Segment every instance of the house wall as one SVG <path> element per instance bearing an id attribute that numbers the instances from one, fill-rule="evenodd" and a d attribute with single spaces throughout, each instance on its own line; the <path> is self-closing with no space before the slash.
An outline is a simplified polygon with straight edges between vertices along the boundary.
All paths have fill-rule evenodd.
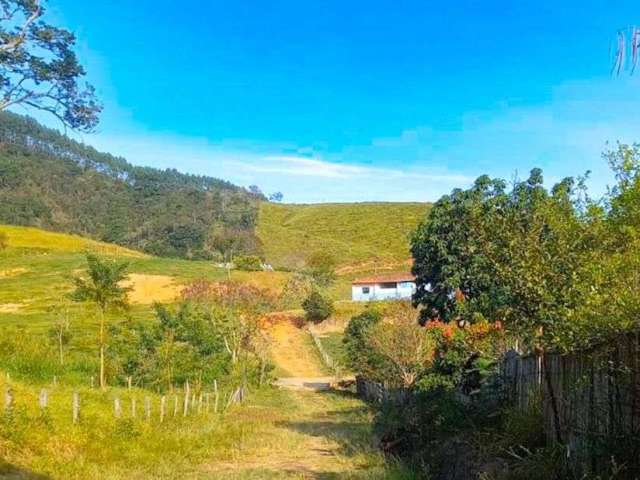
<path id="1" fill-rule="evenodd" d="M 360 285 L 352 285 L 352 301 L 364 301 L 402 299 L 410 299 L 415 291 L 416 287 L 414 282 L 401 282 L 396 284 L 396 288 L 382 288 L 382 286 L 378 284 Z M 363 293 L 363 287 L 369 287 L 369 293 L 367 294 Z"/>

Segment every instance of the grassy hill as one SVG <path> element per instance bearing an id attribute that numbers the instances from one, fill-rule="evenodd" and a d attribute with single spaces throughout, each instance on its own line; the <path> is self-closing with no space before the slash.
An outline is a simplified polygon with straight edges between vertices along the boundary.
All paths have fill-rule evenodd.
<path id="1" fill-rule="evenodd" d="M 401 263 L 409 259 L 409 236 L 429 210 L 429 203 L 389 203 L 345 203 L 305 205 L 261 203 L 256 232 L 262 243 L 267 261 L 278 267 L 296 268 L 302 266 L 309 254 L 318 251 L 328 251 L 332 253 L 340 266 L 375 266 Z"/>
<path id="2" fill-rule="evenodd" d="M 162 170 L 132 165 L 124 159 L 100 152 L 39 124 L 35 120 L 7 112 L 0 112 L 0 223 L 38 227 L 65 233 L 71 233 L 144 251 L 153 255 L 199 259 L 213 258 L 220 250 L 219 235 L 229 229 L 243 243 L 242 251 L 252 253 L 256 240 L 253 234 L 259 201 L 264 197 L 217 178 L 185 174 L 173 169 Z"/>
<path id="3" fill-rule="evenodd" d="M 91 240 L 79 236 L 57 233 L 29 227 L 0 225 L 0 232 L 8 236 L 8 248 L 0 252 L 0 326 L 12 325 L 25 327 L 32 331 L 46 330 L 51 324 L 51 307 L 60 303 L 73 287 L 73 277 L 86 268 L 85 252 L 90 251 L 103 257 L 116 258 L 129 263 L 128 270 L 135 280 L 131 315 L 146 317 L 152 315 L 151 301 L 156 300 L 164 302 L 178 293 L 181 285 L 197 278 L 221 280 L 227 277 L 225 269 L 215 268 L 210 261 L 192 261 L 181 259 L 156 257 L 115 245 Z M 280 272 L 232 272 L 232 278 L 264 286 L 271 286 L 275 288 L 283 283 L 287 274 Z M 71 303 L 69 309 L 77 319 L 75 326 L 79 338 L 93 333 L 96 313 L 84 305 Z"/>
<path id="4" fill-rule="evenodd" d="M 96 310 L 87 304 L 68 303 L 64 296 L 73 286 L 72 277 L 87 268 L 83 252 L 89 250 L 128 261 L 137 282 L 154 286 L 148 295 L 155 295 L 194 278 L 224 279 L 227 273 L 208 262 L 154 257 L 108 244 L 32 228 L 0 226 L 0 232 L 7 233 L 10 247 L 0 252 L 0 393 L 12 389 L 15 403 L 11 412 L 0 411 L 0 478 L 82 479 L 87 478 L 130 479 L 222 478 L 250 480 L 317 478 L 340 478 L 357 480 L 410 479 L 415 477 L 394 463 L 389 463 L 374 446 L 370 424 L 372 412 L 356 398 L 342 393 L 289 392 L 267 386 L 250 388 L 247 404 L 232 406 L 222 414 L 193 409 L 189 417 L 173 416 L 174 392 L 167 392 L 167 415 L 162 424 L 159 419 L 161 397 L 152 389 L 126 388 L 113 382 L 105 392 L 90 386 L 98 368 L 96 346 L 98 324 Z M 69 318 L 71 339 L 65 350 L 65 366 L 58 365 L 49 331 L 58 315 L 51 307 L 65 307 Z M 232 278 L 276 288 L 289 274 L 285 272 L 232 272 Z M 128 313 L 108 313 L 109 326 L 128 319 L 153 320 L 152 306 L 147 302 L 134 303 Z M 305 359 L 317 355 L 311 342 L 302 342 L 306 337 L 298 334 L 300 345 L 289 347 Z M 71 393 L 78 391 L 82 408 L 78 425 L 71 424 Z M 220 380 L 221 407 L 237 384 L 229 376 Z M 42 387 L 49 392 L 49 405 L 46 410 L 39 409 L 38 400 Z M 122 418 L 114 418 L 114 399 L 122 400 Z M 144 417 L 146 398 L 150 401 L 151 419 Z M 131 399 L 136 398 L 138 416 L 132 417 Z M 155 282 L 167 278 L 173 283 Z M 202 387 L 210 393 L 210 385 Z"/>

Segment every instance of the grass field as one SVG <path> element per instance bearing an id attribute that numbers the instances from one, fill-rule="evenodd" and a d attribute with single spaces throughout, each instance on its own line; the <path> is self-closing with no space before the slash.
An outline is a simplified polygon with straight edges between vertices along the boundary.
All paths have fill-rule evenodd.
<path id="1" fill-rule="evenodd" d="M 0 253 L 0 342 L 9 336 L 21 349 L 21 356 L 0 355 L 0 392 L 10 385 L 16 401 L 12 412 L 0 410 L 0 478 L 21 479 L 184 479 L 233 479 L 242 480 L 323 478 L 328 479 L 412 479 L 412 474 L 387 459 L 375 448 L 371 428 L 371 410 L 348 392 L 283 391 L 270 387 L 251 390 L 245 404 L 231 407 L 225 414 L 170 418 L 159 424 L 159 396 L 147 390 L 128 389 L 112 385 L 104 392 L 90 386 L 98 370 L 96 346 L 97 314 L 90 306 L 67 301 L 66 295 L 73 287 L 73 278 L 86 269 L 85 250 L 129 262 L 136 295 L 132 295 L 135 302 L 127 313 L 109 314 L 108 323 L 130 318 L 154 320 L 151 300 L 157 296 L 169 302 L 176 287 L 195 278 L 224 279 L 228 272 L 214 267 L 210 263 L 158 258 L 80 238 L 25 228 L 0 226 L 9 235 L 9 247 Z M 273 346 L 277 373 L 323 373 L 318 354 L 307 332 L 286 327 Z M 57 315 L 51 308 L 65 304 L 71 321 L 72 341 L 66 348 L 64 369 L 41 352 L 52 349 L 47 333 Z M 275 289 L 283 284 L 289 274 L 285 272 L 232 272 L 232 278 Z M 81 423 L 71 424 L 71 400 L 74 390 L 81 394 Z M 361 306 L 341 301 L 334 321 L 341 322 Z M 50 393 L 49 406 L 44 413 L 38 406 L 38 395 L 43 387 Z M 147 421 L 142 415 L 145 396 L 152 400 L 152 421 Z M 122 399 L 122 418 L 114 418 L 114 398 Z M 131 419 L 130 404 L 132 396 L 137 399 L 138 417 Z M 222 385 L 228 392 L 234 385 Z"/>
<path id="2" fill-rule="evenodd" d="M 278 267 L 295 268 L 303 266 L 308 255 L 317 251 L 330 251 L 343 269 L 340 273 L 348 273 L 350 267 L 365 270 L 380 266 L 401 264 L 409 258 L 409 236 L 429 210 L 429 204 L 419 203 L 366 203 L 301 205 L 267 203 L 261 203 L 257 233 L 263 244 L 267 261 Z"/>
<path id="3" fill-rule="evenodd" d="M 356 480 L 381 479 L 409 479 L 414 477 L 400 467 L 386 461 L 372 444 L 370 424 L 371 412 L 360 401 L 347 394 L 285 391 L 268 388 L 252 391 L 246 404 L 232 407 L 223 414 L 194 412 L 185 419 L 180 414 L 174 418 L 170 407 L 164 422 L 159 423 L 159 397 L 144 391 L 110 388 L 107 392 L 86 388 L 77 389 L 81 400 L 80 423 L 72 424 L 71 404 L 72 388 L 47 386 L 50 393 L 48 409 L 43 413 L 37 405 L 39 389 L 12 381 L 15 403 L 12 413 L 0 413 L 0 478 L 17 479 L 225 479 L 249 480 L 318 478 Z M 122 418 L 113 418 L 113 402 L 116 397 L 122 399 Z M 144 417 L 144 399 L 147 395 L 151 399 L 152 413 L 151 421 Z M 131 397 L 137 399 L 137 416 L 133 419 L 130 412 Z M 0 381 L 0 387 L 4 390 L 4 381 Z"/>

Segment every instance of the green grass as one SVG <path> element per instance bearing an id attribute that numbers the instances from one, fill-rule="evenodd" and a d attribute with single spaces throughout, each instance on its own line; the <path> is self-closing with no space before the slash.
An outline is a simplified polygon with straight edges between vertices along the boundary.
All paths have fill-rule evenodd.
<path id="1" fill-rule="evenodd" d="M 414 477 L 400 467 L 386 461 L 371 443 L 371 413 L 360 401 L 349 395 L 334 393 L 290 392 L 267 388 L 251 392 L 246 404 L 232 407 L 224 414 L 205 413 L 173 418 L 173 398 L 169 395 L 168 414 L 164 423 L 159 424 L 159 397 L 139 390 L 110 389 L 105 392 L 88 388 L 80 389 L 81 421 L 75 426 L 71 420 L 71 400 L 73 390 L 64 386 L 50 387 L 49 409 L 43 414 L 37 405 L 39 389 L 12 382 L 16 402 L 13 414 L 0 414 L 0 477 L 17 478 L 84 479 L 137 479 L 228 478 L 237 480 L 294 478 L 387 479 L 409 479 Z M 148 422 L 143 415 L 144 396 L 151 396 L 153 418 Z M 121 398 L 123 409 L 122 418 L 114 419 L 113 399 Z M 130 400 L 132 396 L 137 398 L 138 416 L 131 419 Z"/>
<path id="2" fill-rule="evenodd" d="M 169 275 L 182 283 L 195 278 L 223 279 L 227 274 L 209 263 L 157 258 L 79 238 L 17 227 L 1 227 L 9 233 L 10 247 L 0 253 L 0 308 L 17 303 L 19 310 L 0 312 L 0 332 L 19 346 L 20 355 L 0 355 L 0 393 L 5 389 L 5 372 L 10 372 L 16 403 L 14 414 L 0 414 L 0 478 L 101 479 L 140 479 L 225 478 L 241 480 L 324 478 L 361 480 L 414 478 L 409 472 L 387 460 L 374 446 L 371 429 L 371 412 L 361 401 L 346 393 L 285 392 L 268 387 L 251 391 L 246 405 L 233 407 L 224 415 L 168 419 L 161 426 L 157 420 L 159 397 L 151 392 L 134 389 L 133 393 L 113 385 L 104 392 L 89 387 L 91 377 L 97 375 L 97 314 L 86 304 L 68 303 L 73 338 L 66 350 L 66 367 L 57 367 L 55 353 L 46 335 L 55 318 L 51 308 L 65 302 L 65 296 L 73 287 L 72 278 L 86 268 L 84 251 L 93 250 L 103 255 L 129 261 L 131 273 Z M 288 274 L 281 272 L 232 272 L 233 278 L 273 288 L 284 281 Z M 128 418 L 131 394 L 138 398 L 138 411 L 142 413 L 144 396 L 151 396 L 155 419 L 149 423 L 140 415 L 135 419 Z M 134 305 L 128 313 L 110 313 L 108 323 L 122 321 L 125 317 L 153 320 L 151 305 Z M 80 391 L 83 418 L 78 426 L 71 423 L 71 397 L 74 390 Z M 50 410 L 43 416 L 37 405 L 38 392 L 44 387 L 50 390 Z M 113 400 L 117 395 L 123 402 L 124 417 L 117 421 L 113 415 Z M 302 345 L 301 355 L 316 354 L 309 338 Z M 338 311 L 347 316 L 358 306 L 346 303 Z M 59 383 L 52 387 L 54 375 Z"/>
<path id="3" fill-rule="evenodd" d="M 332 252 L 340 266 L 366 264 L 396 264 L 409 259 L 409 235 L 425 217 L 429 208 L 429 203 L 365 203 L 300 205 L 265 203 L 261 204 L 257 229 L 257 234 L 263 244 L 267 261 L 279 267 L 294 268 L 302 266 L 309 254 L 319 250 Z"/>

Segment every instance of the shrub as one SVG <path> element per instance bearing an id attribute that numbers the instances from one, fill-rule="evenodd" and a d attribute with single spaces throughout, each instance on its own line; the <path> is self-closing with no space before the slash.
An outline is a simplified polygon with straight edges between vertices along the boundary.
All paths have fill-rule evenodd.
<path id="1" fill-rule="evenodd" d="M 303 301 L 302 306 L 305 312 L 307 320 L 318 323 L 330 317 L 334 310 L 333 302 L 328 297 L 324 296 L 316 290 L 315 290 Z"/>
<path id="2" fill-rule="evenodd" d="M 251 255 L 245 256 L 239 256 L 234 259 L 234 263 L 236 268 L 240 270 L 247 271 L 262 271 L 262 261 L 259 256 Z"/>

